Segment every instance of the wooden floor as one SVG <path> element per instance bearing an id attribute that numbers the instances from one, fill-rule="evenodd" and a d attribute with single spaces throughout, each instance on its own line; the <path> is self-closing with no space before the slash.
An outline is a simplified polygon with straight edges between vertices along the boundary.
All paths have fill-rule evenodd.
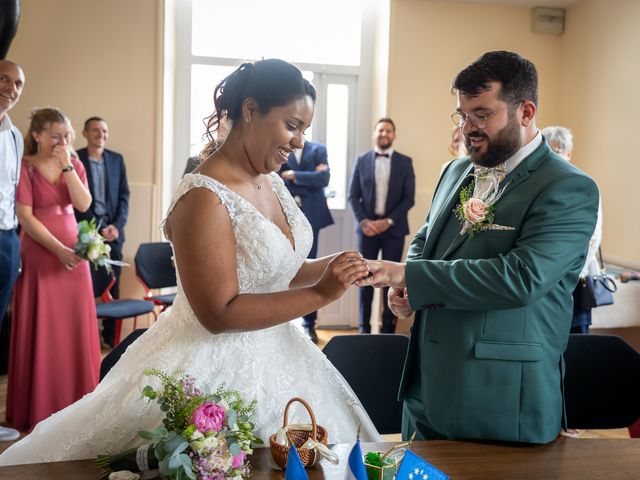
<path id="1" fill-rule="evenodd" d="M 629 434 L 627 429 L 613 429 L 611 430 L 589 430 L 581 431 L 579 438 L 629 438 Z M 333 336 L 340 335 L 357 333 L 357 330 L 342 329 L 340 330 L 329 330 L 321 329 L 317 330 L 319 341 L 318 345 L 321 349 Z M 6 425 L 5 420 L 5 410 L 7 391 L 7 376 L 3 374 L 0 378 L 0 425 Z M 399 435 L 383 435 L 385 441 L 396 441 L 400 439 Z M 0 453 L 9 447 L 13 442 L 0 442 Z M 103 348 L 102 354 L 105 355 L 110 351 Z"/>

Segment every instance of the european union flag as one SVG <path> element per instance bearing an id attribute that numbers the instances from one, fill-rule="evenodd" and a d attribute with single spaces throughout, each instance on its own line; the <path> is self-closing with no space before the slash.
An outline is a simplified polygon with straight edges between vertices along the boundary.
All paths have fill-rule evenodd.
<path id="1" fill-rule="evenodd" d="M 297 451 L 296 447 L 292 444 L 289 451 L 285 475 L 285 480 L 310 480 L 307 474 Z"/>
<path id="2" fill-rule="evenodd" d="M 449 480 L 448 476 L 412 452 L 407 450 L 396 475 L 396 480 Z"/>

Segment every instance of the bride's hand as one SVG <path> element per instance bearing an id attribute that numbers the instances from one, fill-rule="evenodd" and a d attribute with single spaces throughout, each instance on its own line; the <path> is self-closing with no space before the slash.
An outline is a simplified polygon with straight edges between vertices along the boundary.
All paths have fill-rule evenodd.
<path id="1" fill-rule="evenodd" d="M 317 290 L 322 296 L 332 301 L 337 299 L 344 294 L 347 289 L 358 280 L 364 278 L 369 274 L 367 264 L 359 252 L 350 251 L 341 253 L 331 260 L 327 266 L 322 276 L 313 288 Z"/>

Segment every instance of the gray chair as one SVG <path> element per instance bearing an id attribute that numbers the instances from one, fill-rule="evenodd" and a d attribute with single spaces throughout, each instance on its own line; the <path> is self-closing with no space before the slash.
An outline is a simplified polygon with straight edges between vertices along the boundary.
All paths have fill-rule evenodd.
<path id="1" fill-rule="evenodd" d="M 401 432 L 402 403 L 397 400 L 398 391 L 403 367 L 409 341 L 407 336 L 396 334 L 362 335 L 341 335 L 333 337 L 322 351 L 344 377 L 358 397 L 380 434 Z"/>
<path id="2" fill-rule="evenodd" d="M 564 355 L 565 367 L 564 392 L 566 419 L 566 428 L 575 429 L 608 429 L 629 427 L 640 418 L 640 354 L 619 337 L 607 335 L 579 334 L 571 334 Z"/>

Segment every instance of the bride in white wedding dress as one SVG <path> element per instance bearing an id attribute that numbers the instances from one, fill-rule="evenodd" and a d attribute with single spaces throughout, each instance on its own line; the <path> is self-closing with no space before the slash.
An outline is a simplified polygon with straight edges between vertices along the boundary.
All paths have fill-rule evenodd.
<path id="1" fill-rule="evenodd" d="M 0 465 L 92 458 L 102 453 L 116 452 L 144 443 L 136 431 L 154 429 L 164 418 L 157 404 L 141 397 L 143 386 L 156 383 L 142 372 L 147 368 L 158 368 L 172 374 L 183 370 L 214 389 L 224 381 L 228 387 L 240 391 L 245 400 L 257 400 L 255 420 L 257 435 L 265 441 L 282 426 L 284 404 L 292 397 L 301 397 L 309 402 L 319 423 L 328 429 L 330 443 L 354 442 L 358 428 L 363 441 L 378 441 L 379 435 L 355 394 L 318 348 L 290 321 L 324 306 L 340 297 L 353 282 L 369 274 L 365 263 L 357 252 L 347 252 L 316 260 L 305 260 L 312 243 L 311 228 L 276 172 L 292 150 L 303 147 L 303 132 L 309 125 L 313 115 L 315 91 L 294 66 L 279 60 L 265 60 L 241 66 L 215 89 L 216 112 L 208 122 L 209 137 L 225 116 L 233 125 L 224 144 L 216 150 L 213 138 L 203 155 L 206 159 L 194 173 L 183 177 L 166 218 L 165 232 L 173 244 L 179 280 L 175 303 L 128 350 L 92 393 L 38 424 L 32 433 L 0 455 Z M 308 422 L 306 411 L 299 409 L 293 421 Z"/>

